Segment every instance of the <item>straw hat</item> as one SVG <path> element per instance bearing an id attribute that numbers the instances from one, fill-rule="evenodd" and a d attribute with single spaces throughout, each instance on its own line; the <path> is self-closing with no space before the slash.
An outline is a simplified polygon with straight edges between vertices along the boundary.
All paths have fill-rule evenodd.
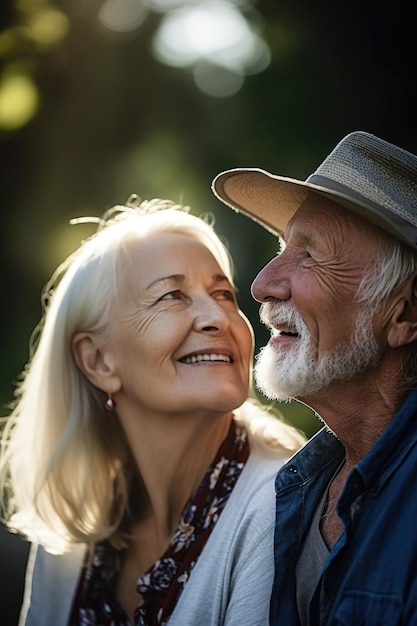
<path id="1" fill-rule="evenodd" d="M 366 132 L 356 131 L 344 137 L 316 170 L 304 181 L 275 175 L 257 168 L 237 168 L 220 173 L 212 183 L 213 192 L 220 200 L 233 209 L 246 215 L 273 233 L 282 235 L 288 222 L 306 198 L 310 192 L 324 196 L 351 210 L 415 248 L 417 244 L 417 156 Z"/>

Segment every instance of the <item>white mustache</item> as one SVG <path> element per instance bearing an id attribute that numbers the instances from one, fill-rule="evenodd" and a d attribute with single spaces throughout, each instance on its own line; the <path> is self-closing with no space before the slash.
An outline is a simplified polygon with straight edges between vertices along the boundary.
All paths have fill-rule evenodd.
<path id="1" fill-rule="evenodd" d="M 291 327 L 301 335 L 301 332 L 306 330 L 306 326 L 298 310 L 291 304 L 281 302 L 267 303 L 261 304 L 259 313 L 261 321 L 272 330 L 277 325 Z"/>

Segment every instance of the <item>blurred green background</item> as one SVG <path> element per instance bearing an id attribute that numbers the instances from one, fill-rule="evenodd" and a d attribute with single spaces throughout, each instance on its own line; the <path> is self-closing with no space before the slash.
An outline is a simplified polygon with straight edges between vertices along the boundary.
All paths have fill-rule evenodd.
<path id="1" fill-rule="evenodd" d="M 227 240 L 236 264 L 240 303 L 255 327 L 258 351 L 269 335 L 258 321 L 258 307 L 248 292 L 254 275 L 277 251 L 276 239 L 257 225 L 224 207 L 211 193 L 210 182 L 219 171 L 238 166 L 253 166 L 305 179 L 345 133 L 362 128 L 417 153 L 416 88 L 416 52 L 414 39 L 408 35 L 410 23 L 414 23 L 413 10 L 406 2 L 353 0 L 344 3 L 279 0 L 60 0 L 2 0 L 0 8 L 0 70 L 1 254 L 0 391 L 1 415 L 6 415 L 15 380 L 28 358 L 28 339 L 40 316 L 40 291 L 56 265 L 92 231 L 90 226 L 68 226 L 69 219 L 83 215 L 99 215 L 114 203 L 123 203 L 133 191 L 143 198 L 159 196 L 190 204 L 194 213 L 214 213 L 217 229 Z M 1 530 L 0 613 L 4 626 L 14 626 L 20 597 L 26 544 Z M 286 417 L 310 436 L 319 426 L 317 419 L 297 404 L 280 407 Z"/>

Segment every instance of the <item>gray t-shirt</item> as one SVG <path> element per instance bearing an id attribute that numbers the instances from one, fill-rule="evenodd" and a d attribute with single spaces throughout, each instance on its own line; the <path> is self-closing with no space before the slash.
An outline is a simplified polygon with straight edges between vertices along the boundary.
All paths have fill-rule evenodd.
<path id="1" fill-rule="evenodd" d="M 308 606 L 316 587 L 321 571 L 324 562 L 329 554 L 329 550 L 324 540 L 320 530 L 320 522 L 323 510 L 327 499 L 328 492 L 327 489 L 316 509 L 312 522 L 304 541 L 296 567 L 296 592 L 298 612 L 302 626 L 307 626 L 308 622 Z"/>

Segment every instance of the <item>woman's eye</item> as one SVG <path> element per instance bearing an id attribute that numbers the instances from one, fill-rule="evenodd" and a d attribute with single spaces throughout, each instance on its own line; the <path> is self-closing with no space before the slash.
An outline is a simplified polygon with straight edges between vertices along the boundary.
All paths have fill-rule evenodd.
<path id="1" fill-rule="evenodd" d="M 214 297 L 219 300 L 227 300 L 235 302 L 236 298 L 234 292 L 230 290 L 220 290 L 216 292 L 215 291 Z"/>
<path id="2" fill-rule="evenodd" d="M 182 294 L 180 290 L 173 290 L 175 291 L 171 291 L 163 295 L 160 299 L 161 300 L 180 299 L 182 298 Z"/>

